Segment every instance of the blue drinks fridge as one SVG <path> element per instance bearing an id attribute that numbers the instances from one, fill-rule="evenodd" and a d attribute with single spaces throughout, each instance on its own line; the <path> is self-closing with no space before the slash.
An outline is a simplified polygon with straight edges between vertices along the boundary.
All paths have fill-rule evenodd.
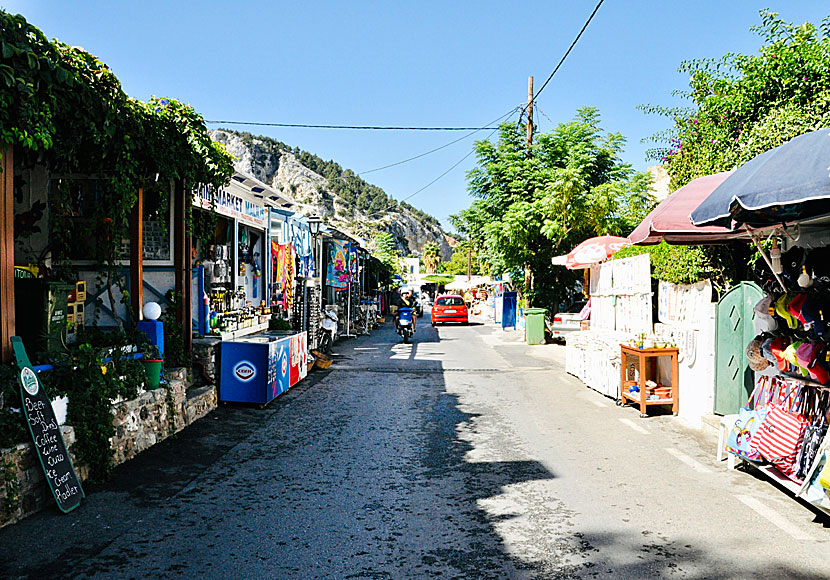
<path id="1" fill-rule="evenodd" d="M 231 402 L 254 403 L 262 405 L 266 404 L 290 388 L 290 337 L 280 337 L 257 335 L 222 342 L 220 348 L 220 369 L 219 400 L 223 402 Z"/>

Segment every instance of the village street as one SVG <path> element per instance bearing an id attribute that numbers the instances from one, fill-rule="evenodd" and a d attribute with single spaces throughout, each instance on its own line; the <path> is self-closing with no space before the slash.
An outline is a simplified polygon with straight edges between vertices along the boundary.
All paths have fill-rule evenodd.
<path id="1" fill-rule="evenodd" d="M 828 524 L 766 481 L 714 462 L 714 443 L 669 415 L 641 419 L 634 408 L 622 408 L 563 372 L 563 346 L 525 346 L 519 333 L 503 332 L 490 323 L 432 328 L 426 314 L 412 344 L 403 346 L 388 322 L 371 335 L 335 344 L 336 360 L 329 372 L 318 371 L 264 409 L 225 405 L 181 433 L 115 470 L 109 485 L 87 489 L 88 497 L 77 511 L 61 516 L 54 507 L 0 531 L 0 577 L 7 578 L 646 578 L 827 578 L 830 562 Z"/>

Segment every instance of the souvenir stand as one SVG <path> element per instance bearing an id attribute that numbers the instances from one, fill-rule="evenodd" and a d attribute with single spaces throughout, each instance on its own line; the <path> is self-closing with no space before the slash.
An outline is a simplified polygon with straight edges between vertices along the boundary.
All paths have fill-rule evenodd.
<path id="1" fill-rule="evenodd" d="M 747 346 L 746 353 L 752 370 L 756 371 L 756 389 L 746 407 L 742 409 L 727 437 L 727 450 L 742 460 L 752 463 L 758 471 L 826 513 L 830 514 L 830 439 L 827 426 L 830 422 L 830 246 L 830 218 L 773 230 L 767 237 L 774 239 L 769 261 L 775 280 L 766 285 L 766 295 L 754 308 L 756 336 Z"/>
<path id="2" fill-rule="evenodd" d="M 198 327 L 202 335 L 214 336 L 224 340 L 267 330 L 270 307 L 265 296 L 264 263 L 267 254 L 268 204 L 256 190 L 260 188 L 254 180 L 237 172 L 227 186 L 215 192 L 203 187 L 197 193 L 193 202 L 196 207 L 206 211 L 213 208 L 218 216 L 213 243 L 209 244 L 199 241 L 195 256 L 204 258 L 196 267 L 198 289 L 194 293 L 194 311 L 199 318 Z"/>
<path id="3" fill-rule="evenodd" d="M 334 306 L 338 316 L 338 328 L 343 328 L 342 337 L 354 337 L 354 321 L 360 316 L 358 312 L 360 305 L 361 292 L 360 279 L 360 270 L 358 257 L 359 245 L 358 241 L 337 230 L 332 230 L 332 237 L 327 240 L 324 252 L 326 259 L 326 287 L 325 297 L 328 305 Z"/>
<path id="4" fill-rule="evenodd" d="M 742 223 L 769 269 L 761 285 L 766 294 L 753 308 L 757 335 L 747 344 L 746 353 L 750 368 L 756 372 L 756 386 L 745 408 L 732 418 L 726 445 L 729 452 L 755 465 L 757 469 L 825 513 L 830 513 L 830 445 L 827 434 L 830 410 L 830 331 L 830 271 L 830 180 L 827 169 L 830 152 L 830 128 L 807 132 L 744 163 L 689 214 L 695 226 L 717 225 L 729 228 Z"/>
<path id="5" fill-rule="evenodd" d="M 639 334 L 650 334 L 652 330 L 652 298 L 649 254 L 643 254 L 626 259 L 609 261 L 591 266 L 590 279 L 590 299 L 591 303 L 590 328 L 569 334 L 566 344 L 566 372 L 577 377 L 589 387 L 617 400 L 620 396 L 621 357 L 620 344 L 632 340 Z"/>
<path id="6" fill-rule="evenodd" d="M 194 340 L 194 356 L 208 376 L 218 380 L 218 399 L 223 402 L 267 403 L 306 376 L 307 370 L 307 335 L 305 331 L 267 334 L 272 316 L 271 278 L 274 274 L 270 271 L 274 234 L 285 235 L 291 231 L 272 219 L 275 206 L 291 204 L 263 183 L 237 172 L 228 185 L 216 191 L 205 188 L 199 189 L 193 201 L 198 211 L 216 210 L 217 220 L 213 242 L 196 248 L 195 256 L 204 258 L 194 265 L 196 290 L 194 294 L 200 339 Z M 283 287 L 291 296 L 294 287 L 295 255 L 291 243 L 283 245 L 291 250 L 283 253 L 283 268 L 292 275 L 282 279 Z"/>
<path id="7" fill-rule="evenodd" d="M 313 257 L 313 242 L 307 218 L 294 213 L 276 208 L 271 208 L 270 246 L 268 271 L 269 275 L 269 300 L 276 318 L 288 321 L 293 328 L 312 334 L 318 314 L 319 296 L 320 290 L 315 281 L 315 269 Z"/>

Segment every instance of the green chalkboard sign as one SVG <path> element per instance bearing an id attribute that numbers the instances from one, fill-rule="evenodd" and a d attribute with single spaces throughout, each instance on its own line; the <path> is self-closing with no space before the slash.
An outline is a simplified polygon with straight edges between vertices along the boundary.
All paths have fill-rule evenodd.
<path id="1" fill-rule="evenodd" d="M 20 337 L 12 337 L 11 340 L 19 371 L 18 376 L 23 411 L 41 464 L 51 491 L 60 510 L 66 513 L 79 506 L 85 494 L 71 461 L 49 398 L 30 362 Z"/>

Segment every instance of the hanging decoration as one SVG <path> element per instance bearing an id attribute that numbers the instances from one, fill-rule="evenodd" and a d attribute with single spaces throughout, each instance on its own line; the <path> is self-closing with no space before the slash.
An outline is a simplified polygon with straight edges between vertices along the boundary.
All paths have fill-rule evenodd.
<path id="1" fill-rule="evenodd" d="M 329 245 L 329 258 L 327 270 L 327 284 L 331 287 L 337 290 L 343 290 L 347 288 L 349 276 L 347 267 L 349 260 L 347 245 L 336 240 L 332 240 Z"/>

